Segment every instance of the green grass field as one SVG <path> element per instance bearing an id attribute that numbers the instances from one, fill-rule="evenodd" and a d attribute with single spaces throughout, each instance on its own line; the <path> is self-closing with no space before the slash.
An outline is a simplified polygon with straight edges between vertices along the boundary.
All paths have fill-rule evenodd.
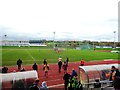
<path id="1" fill-rule="evenodd" d="M 47 59 L 48 63 L 57 63 L 59 57 L 61 56 L 63 60 L 64 62 L 68 56 L 69 57 L 69 61 L 72 62 L 79 61 L 83 58 L 86 61 L 100 60 L 109 59 L 118 59 L 118 55 L 117 53 L 105 52 L 101 52 L 98 50 L 92 51 L 94 50 L 81 50 L 69 49 L 69 48 L 64 50 L 59 53 L 54 51 L 52 48 L 48 47 L 2 47 L 2 63 L 3 67 L 5 65 L 9 66 L 12 65 L 16 65 L 16 62 L 19 58 L 23 60 L 23 63 L 24 65 L 29 64 L 33 64 L 35 60 L 35 62 L 39 63 L 37 64 L 41 64 L 43 61 L 43 59 Z"/>

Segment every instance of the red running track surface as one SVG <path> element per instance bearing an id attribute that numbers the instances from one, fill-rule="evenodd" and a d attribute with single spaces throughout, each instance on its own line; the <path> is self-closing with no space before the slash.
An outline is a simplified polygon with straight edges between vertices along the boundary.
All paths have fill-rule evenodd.
<path id="1" fill-rule="evenodd" d="M 63 78 L 64 72 L 63 68 L 60 74 L 58 71 L 58 67 L 57 64 L 49 64 L 50 70 L 48 72 L 48 77 L 46 77 L 48 78 L 44 77 L 43 65 L 41 64 L 39 64 L 38 67 L 38 74 L 40 82 L 39 84 L 41 85 L 42 82 L 45 81 L 47 82 L 47 86 L 51 86 L 61 84 L 65 83 L 64 82 Z M 99 61 L 85 62 L 85 65 L 90 65 L 105 64 L 111 64 L 118 63 L 118 60 L 105 60 L 103 61 Z M 68 68 L 67 72 L 70 74 L 71 74 L 73 67 L 78 73 L 78 66 L 80 66 L 80 62 L 70 62 Z M 8 72 L 13 72 L 13 70 L 16 70 L 17 72 L 17 66 L 9 66 L 11 67 L 7 67 L 9 68 Z M 23 67 L 27 70 L 32 70 L 32 65 L 23 65 Z M 56 86 L 56 88 L 62 88 L 63 86 L 64 85 L 60 86 Z"/>

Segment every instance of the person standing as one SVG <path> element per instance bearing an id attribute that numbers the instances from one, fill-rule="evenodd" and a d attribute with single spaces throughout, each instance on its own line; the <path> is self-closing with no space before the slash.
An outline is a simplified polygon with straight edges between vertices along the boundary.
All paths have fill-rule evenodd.
<path id="1" fill-rule="evenodd" d="M 68 90 L 73 90 L 72 86 L 73 80 L 73 76 L 70 76 L 68 80 Z"/>
<path id="2" fill-rule="evenodd" d="M 68 90 L 76 90 L 76 85 L 77 87 L 78 82 L 76 77 L 70 76 L 68 86 Z"/>
<path id="3" fill-rule="evenodd" d="M 76 86 L 76 90 L 83 90 L 83 87 L 80 81 L 79 80 Z"/>
<path id="4" fill-rule="evenodd" d="M 47 64 L 47 60 L 45 59 L 44 58 L 43 64 L 46 65 Z"/>
<path id="5" fill-rule="evenodd" d="M 66 62 L 68 67 L 69 58 L 67 56 Z"/>
<path id="6" fill-rule="evenodd" d="M 20 71 L 21 70 L 22 60 L 20 58 L 18 61 L 17 59 L 18 70 Z"/>
<path id="7" fill-rule="evenodd" d="M 70 73 L 69 75 L 66 71 L 63 77 L 65 90 L 67 90 L 68 85 L 70 76 Z"/>
<path id="8" fill-rule="evenodd" d="M 61 72 L 62 62 L 60 59 L 58 62 L 58 72 L 60 73 Z"/>
<path id="9" fill-rule="evenodd" d="M 38 68 L 38 67 L 36 63 L 34 63 L 32 67 L 34 71 L 35 69 L 37 72 Z"/>
<path id="10" fill-rule="evenodd" d="M 115 76 L 116 68 L 115 66 L 112 66 L 110 71 L 107 75 L 106 73 L 106 78 L 110 80 L 108 81 L 113 81 L 115 77 L 113 76 Z M 113 86 L 113 83 L 111 83 L 111 86 Z"/>
<path id="11" fill-rule="evenodd" d="M 116 68 L 117 67 L 113 66 L 111 68 L 109 79 L 109 81 L 113 81 L 114 80 L 114 76 L 116 72 Z"/>
<path id="12" fill-rule="evenodd" d="M 66 62 L 64 62 L 63 67 L 64 71 L 66 72 L 67 71 L 67 67 L 68 67 Z"/>
<path id="13" fill-rule="evenodd" d="M 43 69 L 45 73 L 45 75 L 43 76 L 48 77 L 48 75 L 49 65 L 47 64 L 45 64 L 43 68 Z"/>
<path id="14" fill-rule="evenodd" d="M 85 66 L 84 65 L 85 62 L 83 58 L 81 61 L 81 66 Z"/>
<path id="15" fill-rule="evenodd" d="M 117 68 L 114 76 L 113 85 L 115 90 L 120 90 L 120 72 Z"/>

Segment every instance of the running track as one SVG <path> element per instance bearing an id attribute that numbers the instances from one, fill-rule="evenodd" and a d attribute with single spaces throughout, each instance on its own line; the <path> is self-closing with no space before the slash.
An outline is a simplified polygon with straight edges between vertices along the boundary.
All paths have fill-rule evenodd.
<path id="1" fill-rule="evenodd" d="M 63 77 L 64 73 L 63 68 L 61 72 L 62 73 L 58 73 L 58 68 L 57 64 L 49 64 L 50 69 L 48 73 L 49 77 L 48 75 L 48 78 L 44 77 L 43 65 L 42 64 L 38 65 L 38 74 L 40 82 L 40 85 L 42 81 L 46 81 L 47 82 L 47 86 L 50 87 L 59 88 L 63 87 L 63 82 L 64 84 Z M 105 64 L 111 64 L 118 63 L 118 60 L 106 60 L 102 61 L 96 61 L 92 62 L 94 61 L 90 62 L 85 62 L 85 65 L 90 65 Z M 68 70 L 67 70 L 70 75 L 71 73 L 71 72 L 73 68 L 78 72 L 78 67 L 80 64 L 80 62 L 70 62 L 68 68 Z M 16 70 L 17 72 L 17 66 L 9 66 L 11 67 L 7 67 L 9 68 L 8 72 L 13 72 L 13 70 Z M 32 65 L 24 65 L 23 67 L 27 70 L 32 70 Z"/>

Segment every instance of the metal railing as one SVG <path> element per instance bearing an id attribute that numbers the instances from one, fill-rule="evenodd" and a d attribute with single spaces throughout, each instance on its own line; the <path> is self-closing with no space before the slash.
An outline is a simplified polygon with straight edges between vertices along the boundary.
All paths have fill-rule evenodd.
<path id="1" fill-rule="evenodd" d="M 83 86 L 83 90 L 108 90 L 106 89 L 110 90 L 113 90 L 113 86 L 112 85 L 113 81 L 105 80 L 97 82 L 84 83 Z M 95 88 L 95 84 L 100 84 L 100 87 Z"/>

